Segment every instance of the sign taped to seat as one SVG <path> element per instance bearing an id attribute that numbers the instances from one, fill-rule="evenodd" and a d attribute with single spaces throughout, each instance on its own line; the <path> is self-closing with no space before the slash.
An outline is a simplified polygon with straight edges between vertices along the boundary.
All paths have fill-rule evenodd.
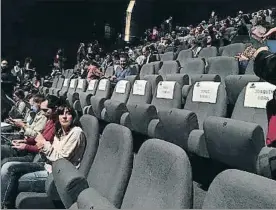
<path id="1" fill-rule="evenodd" d="M 173 99 L 174 92 L 174 88 L 176 83 L 175 81 L 160 81 L 158 84 L 157 90 L 157 94 L 156 97 L 158 98 L 169 99 Z"/>
<path id="2" fill-rule="evenodd" d="M 133 95 L 139 95 L 144 96 L 145 94 L 145 90 L 147 82 L 146 80 L 137 80 L 134 82 L 133 89 Z"/>
<path id="3" fill-rule="evenodd" d="M 276 88 L 276 86 L 271 84 L 267 82 L 251 82 L 247 84 L 245 94 L 244 103 L 244 107 L 259 108 L 265 109 L 266 107 L 267 102 L 273 98 L 273 92 Z"/>
<path id="4" fill-rule="evenodd" d="M 221 83 L 219 82 L 205 81 L 201 81 L 203 82 L 196 82 L 194 86 L 193 91 L 192 101 L 194 102 L 211 103 L 213 104 L 217 102 L 217 98 L 218 88 Z"/>
<path id="5" fill-rule="evenodd" d="M 68 86 L 68 79 L 67 77 L 64 81 L 63 86 L 66 87 Z"/>
<path id="6" fill-rule="evenodd" d="M 101 81 L 100 79 L 98 90 L 105 91 L 106 90 L 106 86 L 108 79 L 102 79 Z"/>
<path id="7" fill-rule="evenodd" d="M 79 79 L 78 82 L 78 86 L 77 87 L 78 89 L 82 89 L 83 87 L 84 79 Z"/>
<path id="8" fill-rule="evenodd" d="M 70 88 L 74 88 L 75 86 L 76 79 L 72 79 L 70 82 Z"/>
<path id="9" fill-rule="evenodd" d="M 95 89 L 95 85 L 97 80 L 90 80 L 88 88 L 89 91 L 93 91 Z"/>
<path id="10" fill-rule="evenodd" d="M 116 85 L 115 92 L 118 93 L 124 94 L 126 89 L 126 86 L 129 81 L 125 80 L 120 80 Z"/>

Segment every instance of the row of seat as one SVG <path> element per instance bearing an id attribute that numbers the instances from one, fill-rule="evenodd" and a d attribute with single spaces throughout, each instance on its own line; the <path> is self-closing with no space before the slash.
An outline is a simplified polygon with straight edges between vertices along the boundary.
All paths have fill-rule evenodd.
<path id="1" fill-rule="evenodd" d="M 143 207 L 164 208 L 179 208 L 184 209 L 193 208 L 194 193 L 193 192 L 193 174 L 189 158 L 184 150 L 176 145 L 159 139 L 148 139 L 142 146 L 134 160 L 133 147 L 133 137 L 130 129 L 123 126 L 111 123 L 107 125 L 100 138 L 99 131 L 99 124 L 96 118 L 90 115 L 85 115 L 79 120 L 87 138 L 87 144 L 83 158 L 78 170 L 67 160 L 61 159 L 53 163 L 53 174 L 47 179 L 54 180 L 56 188 L 57 196 L 54 192 L 53 182 L 48 181 L 46 184 L 46 193 L 30 193 L 24 192 L 19 194 L 16 200 L 17 208 L 55 208 L 54 201 L 60 198 L 66 208 L 74 209 L 111 208 L 139 208 Z M 276 194 L 276 182 L 260 176 L 236 170 L 226 170 L 214 179 L 204 199 L 202 209 L 215 208 L 276 208 L 276 203 L 274 197 Z"/>

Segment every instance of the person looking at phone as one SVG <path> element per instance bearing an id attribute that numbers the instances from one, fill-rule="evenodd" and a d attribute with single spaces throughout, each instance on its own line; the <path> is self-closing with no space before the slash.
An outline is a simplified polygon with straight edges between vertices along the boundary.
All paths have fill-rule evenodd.
<path id="1" fill-rule="evenodd" d="M 23 117 L 26 112 L 26 104 L 24 100 L 25 96 L 24 91 L 19 89 L 20 90 L 15 91 L 13 95 L 13 98 L 16 103 L 15 104 L 12 108 L 9 113 L 9 116 L 13 118 L 23 118 Z"/>
<path id="2" fill-rule="evenodd" d="M 24 139 L 14 140 L 11 142 L 11 146 L 7 145 L 1 145 L 1 157 L 2 163 L 7 161 L 8 160 L 3 160 L 4 158 L 11 157 L 25 156 L 23 159 L 32 160 L 34 154 L 38 153 L 39 151 L 38 147 L 36 146 L 35 137 L 24 136 L 26 137 Z M 55 96 L 50 95 L 48 96 L 47 96 L 46 100 L 42 102 L 40 108 L 44 113 L 43 115 L 47 118 L 47 121 L 42 133 L 42 135 L 45 139 L 47 141 L 52 142 L 55 134 L 55 123 L 56 123 L 58 119 L 57 118 L 56 110 L 59 104 L 60 104 L 60 100 L 59 98 Z M 23 158 L 15 159 L 18 161 L 23 160 L 21 159 Z M 27 154 L 30 153 L 32 154 Z"/>

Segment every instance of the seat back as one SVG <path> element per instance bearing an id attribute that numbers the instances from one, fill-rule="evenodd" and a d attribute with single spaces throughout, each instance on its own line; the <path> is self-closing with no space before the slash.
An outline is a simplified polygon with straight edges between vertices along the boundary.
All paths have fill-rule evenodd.
<path id="1" fill-rule="evenodd" d="M 88 84 L 88 86 L 86 90 L 86 93 L 89 94 L 95 95 L 96 93 L 99 82 L 99 80 L 93 79 L 95 80 L 90 80 Z"/>
<path id="2" fill-rule="evenodd" d="M 190 50 L 183 50 L 179 52 L 177 59 L 179 62 L 181 67 L 183 66 L 188 58 L 193 58 L 193 52 Z"/>
<path id="3" fill-rule="evenodd" d="M 241 91 L 235 105 L 231 118 L 234 119 L 249 122 L 255 123 L 261 126 L 266 136 L 267 130 L 267 125 L 268 125 L 267 121 L 266 106 L 267 102 L 273 98 L 273 92 L 276 88 L 276 86 L 266 82 L 249 82 L 245 88 Z"/>
<path id="4" fill-rule="evenodd" d="M 143 80 L 136 80 L 132 88 L 129 98 L 127 102 L 127 104 L 150 104 L 152 99 L 152 89 L 151 84 L 149 81 Z"/>
<path id="5" fill-rule="evenodd" d="M 218 55 L 218 51 L 216 47 L 208 47 L 204 48 L 199 52 L 198 57 L 201 58 L 205 58 L 216 57 Z"/>
<path id="6" fill-rule="evenodd" d="M 192 207 L 193 196 L 192 195 L 192 175 L 190 162 L 188 157 L 184 150 L 173 144 L 157 139 L 149 139 L 141 147 L 136 157 L 131 177 L 123 200 L 122 209 L 141 208 L 175 209 L 188 209 Z"/>
<path id="7" fill-rule="evenodd" d="M 111 85 L 109 80 L 107 79 L 101 79 L 99 82 L 95 96 L 97 97 L 104 98 L 108 98 L 110 95 L 111 90 L 110 89 Z"/>
<path id="8" fill-rule="evenodd" d="M 143 76 L 150 75 L 154 75 L 155 73 L 154 65 L 150 63 L 143 65 L 140 72 L 140 79 L 142 79 L 145 77 Z"/>
<path id="9" fill-rule="evenodd" d="M 75 92 L 78 85 L 78 80 L 76 79 L 72 79 L 71 78 L 70 83 L 68 90 L 69 93 L 74 93 Z"/>
<path id="10" fill-rule="evenodd" d="M 88 176 L 87 175 L 95 157 L 99 143 L 99 123 L 96 117 L 89 115 L 83 115 L 80 119 L 80 123 L 86 137 L 86 145 L 82 160 L 79 169 L 80 172 L 86 176 Z"/>
<path id="11" fill-rule="evenodd" d="M 174 52 L 170 52 L 172 51 L 168 52 L 167 52 L 162 55 L 161 60 L 164 61 L 170 61 L 175 60 L 175 56 Z"/>
<path id="12" fill-rule="evenodd" d="M 109 77 L 113 76 L 115 72 L 114 69 L 114 67 L 113 66 L 109 66 L 105 71 L 105 72 L 104 76 L 108 78 Z"/>
<path id="13" fill-rule="evenodd" d="M 180 73 L 183 74 L 204 74 L 205 70 L 205 64 L 203 60 L 198 58 L 191 58 L 187 59 L 180 70 Z"/>
<path id="14" fill-rule="evenodd" d="M 254 68 L 254 60 L 250 60 L 246 68 L 245 73 L 245 74 L 254 75 L 255 75 Z"/>
<path id="15" fill-rule="evenodd" d="M 239 70 L 238 63 L 235 59 L 236 58 L 231 57 L 219 56 L 219 57 L 208 58 L 208 64 L 209 65 L 208 70 L 208 74 L 216 74 L 220 75 L 222 79 L 229 75 L 237 75 L 239 74 Z"/>
<path id="16" fill-rule="evenodd" d="M 129 96 L 131 89 L 131 83 L 127 80 L 120 80 L 116 85 L 112 95 L 111 98 L 111 100 L 122 102 L 122 103 L 126 103 L 129 97 Z"/>
<path id="17" fill-rule="evenodd" d="M 273 180 L 267 178 L 243 171 L 231 169 L 232 170 L 227 170 L 219 174 L 214 180 L 210 186 L 206 195 L 202 208 L 205 209 L 276 209 L 276 202 L 275 198 L 276 194 L 276 182 Z"/>
<path id="18" fill-rule="evenodd" d="M 57 89 L 59 90 L 62 89 L 64 82 L 65 79 L 61 76 L 59 76 L 59 78 L 56 88 Z"/>
<path id="19" fill-rule="evenodd" d="M 55 76 L 53 80 L 52 87 L 52 88 L 56 88 L 58 83 L 59 77 L 57 76 Z"/>
<path id="20" fill-rule="evenodd" d="M 161 75 L 172 74 L 179 73 L 180 68 L 179 67 L 179 63 L 176 61 L 164 61 L 162 66 L 160 70 L 159 69 L 159 74 Z"/>
<path id="21" fill-rule="evenodd" d="M 133 161 L 133 142 L 132 135 L 131 131 L 127 128 L 123 126 L 111 123 L 106 126 L 102 134 L 99 144 L 98 150 L 91 168 L 88 175 L 87 179 L 89 186 L 93 188 L 98 192 L 117 208 L 120 208 L 131 173 Z"/>
<path id="22" fill-rule="evenodd" d="M 85 79 L 78 79 L 76 90 L 76 92 L 85 92 L 87 88 L 88 84 L 87 80 Z"/>
<path id="23" fill-rule="evenodd" d="M 196 113 L 198 120 L 199 129 L 202 129 L 204 120 L 209 116 L 212 116 L 225 117 L 227 112 L 227 97 L 225 87 L 221 82 L 205 81 L 200 81 L 202 82 L 197 82 L 194 84 L 187 97 L 186 102 L 184 106 L 184 109 L 191 111 Z"/>
<path id="24" fill-rule="evenodd" d="M 222 54 L 222 56 L 226 56 L 233 57 L 239 54 L 240 53 L 242 53 L 245 49 L 245 44 L 241 43 L 234 43 L 236 44 L 232 44 L 225 46 L 224 47 Z"/>
<path id="25" fill-rule="evenodd" d="M 158 84 L 151 104 L 152 104 L 158 109 L 178 108 L 181 108 L 181 100 L 182 102 L 181 95 L 182 91 L 180 86 L 177 82 L 173 81 L 160 81 Z"/>
<path id="26" fill-rule="evenodd" d="M 62 86 L 61 91 L 64 92 L 68 91 L 68 90 L 70 86 L 70 79 L 69 78 L 65 78 Z"/>
<path id="27" fill-rule="evenodd" d="M 157 61 L 149 63 L 152 64 L 154 66 L 154 70 L 155 74 L 159 74 L 158 73 L 161 68 L 163 64 L 163 62 L 161 61 Z"/>

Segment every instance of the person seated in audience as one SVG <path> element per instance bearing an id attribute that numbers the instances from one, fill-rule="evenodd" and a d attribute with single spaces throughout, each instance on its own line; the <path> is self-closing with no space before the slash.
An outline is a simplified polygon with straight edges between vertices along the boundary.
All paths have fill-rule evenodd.
<path id="1" fill-rule="evenodd" d="M 25 156 L 27 152 L 32 154 L 27 155 L 27 160 L 28 160 L 33 157 L 33 154 L 35 154 L 39 152 L 39 151 L 36 145 L 35 146 L 36 142 L 34 141 L 35 137 L 25 136 L 25 138 L 23 139 L 18 140 L 14 140 L 11 142 L 13 146 L 5 145 L 1 145 L 1 155 L 2 165 L 3 163 L 3 158 L 8 159 L 8 157 L 12 157 Z M 55 96 L 51 95 L 47 96 L 46 100 L 41 103 L 41 110 L 44 111 L 44 115 L 47 117 L 47 121 L 42 133 L 43 136 L 47 141 L 52 142 L 54 137 L 55 131 L 55 124 L 57 121 L 56 109 L 60 103 L 60 99 L 59 98 Z M 17 160 L 22 160 L 22 158 L 18 159 L 15 160 L 19 161 Z M 12 160 L 14 160 L 13 157 Z"/>
<path id="2" fill-rule="evenodd" d="M 145 46 L 142 50 L 142 52 L 144 56 L 143 65 L 148 63 L 156 61 L 156 57 L 152 55 L 151 51 L 149 46 Z"/>
<path id="3" fill-rule="evenodd" d="M 37 89 L 39 88 L 41 84 L 40 83 L 41 78 L 40 77 L 39 75 L 35 75 L 34 80 L 33 87 Z"/>
<path id="4" fill-rule="evenodd" d="M 131 74 L 131 70 L 129 66 L 128 57 L 126 54 L 121 54 L 120 57 L 120 66 L 116 69 L 115 74 L 116 75 L 113 75 L 110 79 L 110 81 L 117 83 L 119 81 L 125 79 L 126 76 L 130 76 Z"/>
<path id="5" fill-rule="evenodd" d="M 27 106 L 26 105 L 25 100 L 24 102 L 25 95 L 23 90 L 18 90 L 14 92 L 13 97 L 14 101 L 16 102 L 14 106 L 12 108 L 9 113 L 9 116 L 12 118 L 18 119 L 19 118 L 23 118 L 24 114 L 25 116 Z"/>
<path id="6" fill-rule="evenodd" d="M 240 68 L 242 72 L 245 72 L 245 70 L 249 62 L 252 58 L 254 54 L 256 51 L 256 49 L 251 45 L 247 47 L 244 51 L 244 52 L 241 53 L 234 57 L 238 60 Z"/>
<path id="7" fill-rule="evenodd" d="M 13 207 L 15 198 L 17 194 L 17 186 L 18 180 L 21 176 L 25 174 L 25 177 L 30 177 L 31 179 L 29 186 L 32 190 L 38 183 L 45 182 L 49 174 L 52 173 L 51 164 L 59 159 L 64 158 L 69 160 L 77 169 L 83 156 L 86 145 L 86 138 L 82 128 L 78 126 L 78 122 L 77 117 L 75 112 L 69 105 L 65 104 L 57 108 L 58 119 L 56 126 L 56 130 L 53 142 L 51 143 L 45 139 L 45 137 L 40 133 L 35 139 L 36 145 L 45 161 L 45 162 L 32 163 L 28 162 L 9 162 L 4 164 L 1 169 L 1 184 L 2 182 L 1 190 L 1 202 L 2 208 L 9 207 Z M 43 188 L 43 184 L 41 187 Z"/>
<path id="8" fill-rule="evenodd" d="M 99 70 L 99 66 L 98 64 L 91 61 L 89 61 L 87 65 L 87 80 L 89 81 L 95 79 L 100 79 L 104 74 Z"/>
<path id="9" fill-rule="evenodd" d="M 18 128 L 22 129 L 24 134 L 24 136 L 30 136 L 34 137 L 40 132 L 44 129 L 45 125 L 46 125 L 47 119 L 43 110 L 40 109 L 41 103 L 45 100 L 43 95 L 38 94 L 33 97 L 33 104 L 31 108 L 31 110 L 35 113 L 36 113 L 35 117 L 31 125 L 27 124 L 28 123 L 21 121 L 23 120 L 15 120 L 11 118 L 9 119 L 10 123 L 11 123 Z"/>
<path id="10" fill-rule="evenodd" d="M 276 90 L 274 90 L 273 95 L 273 99 L 267 102 L 266 108 L 268 121 L 268 130 L 267 134 L 266 141 L 267 146 L 272 147 L 276 147 Z"/>

